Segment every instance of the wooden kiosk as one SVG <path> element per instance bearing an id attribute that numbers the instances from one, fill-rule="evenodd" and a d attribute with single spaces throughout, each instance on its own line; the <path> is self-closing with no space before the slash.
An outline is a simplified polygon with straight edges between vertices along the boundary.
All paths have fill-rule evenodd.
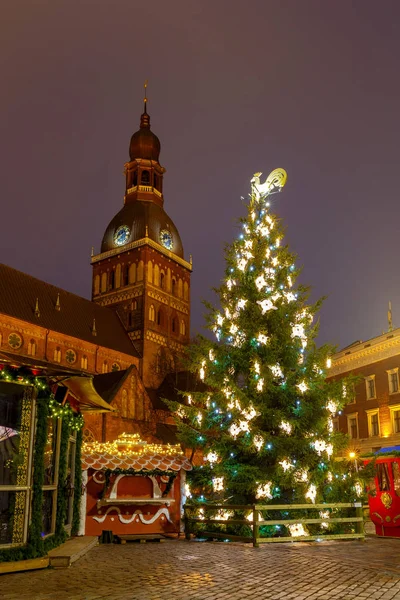
<path id="1" fill-rule="evenodd" d="M 83 496 L 80 534 L 100 536 L 103 530 L 110 530 L 116 535 L 178 534 L 182 531 L 181 520 L 185 498 L 185 474 L 193 467 L 178 445 L 174 446 L 148 443 L 140 439 L 139 434 L 122 434 L 116 441 L 103 443 L 85 443 L 82 450 Z"/>

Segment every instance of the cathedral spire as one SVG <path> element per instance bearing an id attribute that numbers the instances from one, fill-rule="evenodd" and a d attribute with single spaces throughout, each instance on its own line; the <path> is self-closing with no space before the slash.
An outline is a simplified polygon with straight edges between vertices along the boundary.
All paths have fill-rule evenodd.
<path id="1" fill-rule="evenodd" d="M 148 81 L 146 80 L 144 84 L 144 111 L 141 116 L 140 123 L 140 128 L 150 128 L 150 117 L 147 112 L 147 101 L 148 103 L 147 94 L 147 89 Z"/>

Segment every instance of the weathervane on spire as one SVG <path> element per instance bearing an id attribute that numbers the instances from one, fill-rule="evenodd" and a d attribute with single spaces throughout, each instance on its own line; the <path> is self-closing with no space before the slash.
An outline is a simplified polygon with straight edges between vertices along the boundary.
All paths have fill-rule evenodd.
<path id="1" fill-rule="evenodd" d="M 287 174 L 285 170 L 281 168 L 277 168 L 270 173 L 266 180 L 262 185 L 260 182 L 261 172 L 255 173 L 251 180 L 251 184 L 252 194 L 256 201 L 260 200 L 261 197 L 265 197 L 273 193 L 279 192 L 286 182 L 287 178 Z"/>
<path id="2" fill-rule="evenodd" d="M 147 92 L 148 80 L 145 80 L 144 85 L 144 111 L 146 114 L 147 100 L 148 102 L 147 96 Z"/>

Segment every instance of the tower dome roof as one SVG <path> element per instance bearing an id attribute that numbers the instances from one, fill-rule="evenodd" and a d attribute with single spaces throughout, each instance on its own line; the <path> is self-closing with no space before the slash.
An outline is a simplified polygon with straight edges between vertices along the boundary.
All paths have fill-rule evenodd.
<path id="1" fill-rule="evenodd" d="M 159 244 L 164 245 L 162 239 L 162 232 L 169 232 L 170 247 L 166 248 L 181 258 L 184 258 L 183 247 L 179 233 L 174 223 L 161 206 L 153 202 L 144 200 L 126 203 L 122 209 L 116 214 L 109 224 L 105 232 L 102 242 L 101 249 L 101 253 L 120 247 L 122 251 L 125 245 L 147 237 Z M 121 228 L 125 228 L 124 233 L 123 245 L 116 243 L 115 238 L 117 230 Z"/>
<path id="2" fill-rule="evenodd" d="M 153 160 L 158 162 L 161 148 L 159 138 L 150 130 L 150 116 L 146 113 L 146 103 L 144 112 L 141 116 L 140 125 L 140 129 L 133 134 L 131 138 L 129 152 L 131 161 L 138 158 Z"/>

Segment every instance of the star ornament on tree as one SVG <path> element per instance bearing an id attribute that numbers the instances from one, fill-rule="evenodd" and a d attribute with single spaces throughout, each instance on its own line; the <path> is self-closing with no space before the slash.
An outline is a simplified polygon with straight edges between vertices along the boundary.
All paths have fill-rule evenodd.
<path id="1" fill-rule="evenodd" d="M 259 304 L 261 308 L 262 312 L 263 315 L 267 313 L 268 311 L 273 310 L 277 310 L 277 307 L 273 305 L 272 301 L 269 299 L 265 299 L 262 301 L 257 301 L 257 304 Z"/>

